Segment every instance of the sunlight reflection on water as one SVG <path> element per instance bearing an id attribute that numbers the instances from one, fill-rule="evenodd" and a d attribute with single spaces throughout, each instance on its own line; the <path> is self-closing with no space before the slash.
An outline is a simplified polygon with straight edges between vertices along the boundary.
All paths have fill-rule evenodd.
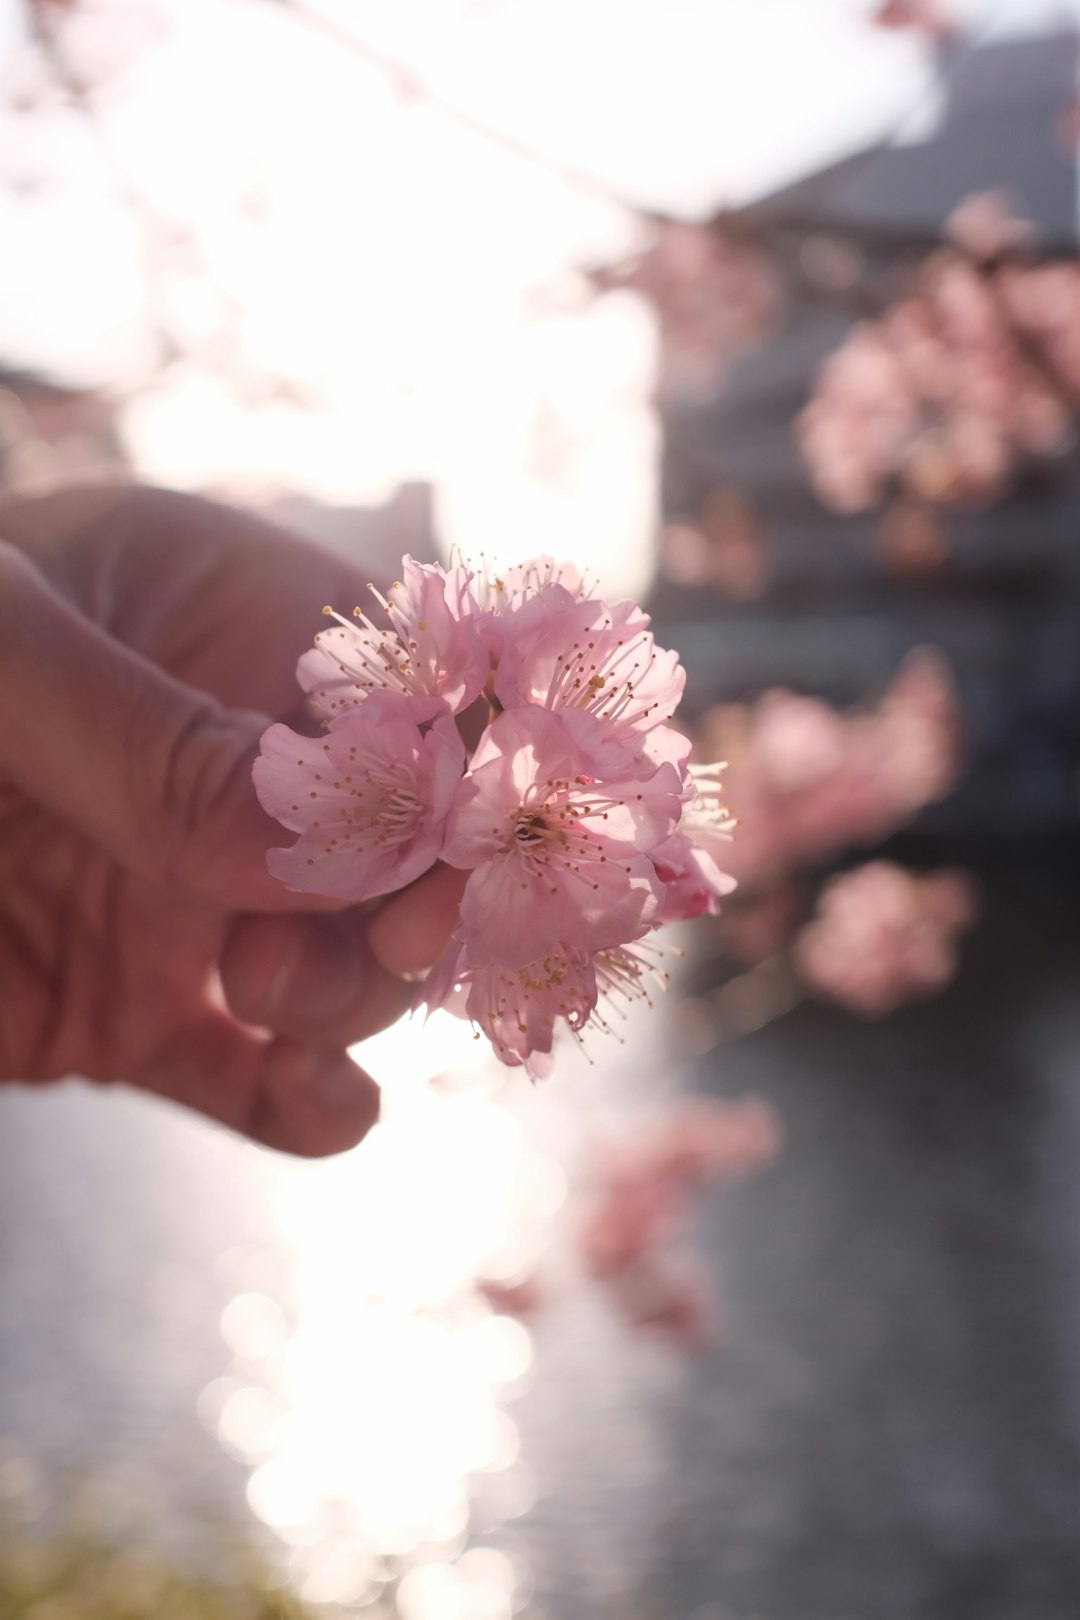
<path id="1" fill-rule="evenodd" d="M 122 1089 L 65 1088 L 0 1097 L 0 1205 L 9 1235 L 0 1326 L 0 1495 L 25 1522 L 65 1511 L 73 1478 L 108 1536 L 170 1546 L 204 1572 L 220 1539 L 245 1526 L 244 1489 L 283 1589 L 378 1620 L 481 1620 L 540 1602 L 544 1612 L 606 1618 L 645 1577 L 670 1486 L 665 1419 L 679 1386 L 681 1360 L 651 1338 L 630 1340 L 618 1303 L 583 1271 L 576 1245 L 610 1126 L 648 1117 L 674 1084 L 665 1016 L 633 1007 L 623 1047 L 598 1036 L 588 1054 L 563 1046 L 556 1075 L 539 1087 L 497 1066 L 464 1025 L 445 1018 L 388 1032 L 355 1054 L 384 1084 L 384 1120 L 359 1150 L 338 1160 L 306 1163 L 268 1152 Z"/>
<path id="2" fill-rule="evenodd" d="M 520 1597 L 516 1571 L 507 1556 L 492 1548 L 465 1549 L 474 1477 L 499 1478 L 487 1524 L 527 1511 L 535 1494 L 505 1402 L 526 1389 L 533 1358 L 532 1338 L 521 1322 L 493 1313 L 472 1287 L 479 1277 L 506 1280 L 526 1272 L 545 1243 L 547 1224 L 567 1198 L 566 1175 L 554 1160 L 528 1146 L 522 1126 L 500 1098 L 506 1074 L 460 1021 L 437 1013 L 424 1026 L 408 1020 L 353 1050 L 356 1058 L 385 1079 L 381 1121 L 359 1148 L 328 1164 L 294 1168 L 275 1189 L 275 1216 L 289 1279 L 281 1304 L 257 1286 L 258 1263 L 240 1268 L 244 1284 L 221 1313 L 221 1333 L 234 1358 L 227 1377 L 214 1380 L 200 1398 L 200 1416 L 226 1450 L 252 1468 L 247 1493 L 252 1510 L 289 1548 L 289 1578 L 310 1601 L 353 1602 L 376 1597 L 389 1570 L 406 1570 L 397 1599 L 406 1620 L 439 1620 L 508 1615 Z"/>

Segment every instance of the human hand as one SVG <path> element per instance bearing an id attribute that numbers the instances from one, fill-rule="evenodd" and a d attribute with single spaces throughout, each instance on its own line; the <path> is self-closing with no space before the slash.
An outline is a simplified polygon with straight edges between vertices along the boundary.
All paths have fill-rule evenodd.
<path id="1" fill-rule="evenodd" d="M 323 602 L 357 602 L 365 581 L 344 562 L 238 511 L 158 490 L 96 488 L 0 503 L 0 1080 L 48 1081 L 74 1073 L 98 1081 L 121 1080 L 177 1101 L 277 1149 L 314 1156 L 341 1151 L 359 1140 L 378 1116 L 378 1087 L 346 1056 L 345 1047 L 394 1021 L 408 1006 L 412 991 L 401 975 L 431 965 L 456 920 L 461 875 L 439 867 L 373 913 L 285 890 L 266 872 L 265 853 L 281 832 L 255 801 L 250 771 L 260 733 L 273 718 L 313 732 L 299 716 L 295 668 Z"/>

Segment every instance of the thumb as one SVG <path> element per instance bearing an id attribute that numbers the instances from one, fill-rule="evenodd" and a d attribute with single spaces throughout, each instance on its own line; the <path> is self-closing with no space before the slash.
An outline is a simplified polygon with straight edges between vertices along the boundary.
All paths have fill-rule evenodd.
<path id="1" fill-rule="evenodd" d="M 127 869 L 211 897 L 224 905 L 252 910 L 289 908 L 290 896 L 266 871 L 265 854 L 278 829 L 256 802 L 250 770 L 265 717 L 224 709 L 113 639 L 56 594 L 28 560 L 0 540 L 0 772 L 28 796 L 104 847 Z"/>

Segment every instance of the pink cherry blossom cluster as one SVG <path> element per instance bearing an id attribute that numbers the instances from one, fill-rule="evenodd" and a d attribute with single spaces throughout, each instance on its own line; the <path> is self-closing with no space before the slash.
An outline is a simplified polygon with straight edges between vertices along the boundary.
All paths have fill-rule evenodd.
<path id="1" fill-rule="evenodd" d="M 875 706 L 843 713 L 816 698 L 776 689 L 766 692 L 749 711 L 723 707 L 706 712 L 699 729 L 705 749 L 721 748 L 730 762 L 728 776 L 744 826 L 728 863 L 744 890 L 761 891 L 790 871 L 830 857 L 852 843 L 870 844 L 886 837 L 926 805 L 946 794 L 958 779 L 963 757 L 963 717 L 949 668 L 935 651 L 923 647 L 910 653 Z"/>
<path id="2" fill-rule="evenodd" d="M 957 968 L 957 939 L 973 922 L 977 903 L 972 882 L 962 871 L 942 870 L 920 878 L 887 861 L 875 861 L 835 878 L 822 890 L 816 916 L 800 933 L 793 948 L 796 962 L 805 979 L 817 991 L 868 1017 L 884 1016 L 909 999 L 931 996 L 949 983 Z"/>
<path id="3" fill-rule="evenodd" d="M 568 1265 L 544 1264 L 510 1283 L 480 1279 L 478 1290 L 497 1310 L 532 1318 L 558 1304 L 576 1285 L 589 1284 L 601 1290 L 629 1328 L 647 1330 L 690 1350 L 708 1348 L 715 1340 L 715 1307 L 709 1280 L 679 1244 L 692 1220 L 699 1195 L 712 1184 L 738 1182 L 757 1174 L 774 1161 L 780 1151 L 782 1130 L 776 1111 L 760 1097 L 747 1096 L 737 1100 L 685 1097 L 631 1126 L 620 1120 L 619 1133 L 593 1143 L 587 1156 L 586 1185 L 571 1206 Z"/>
<path id="4" fill-rule="evenodd" d="M 866 511 L 899 494 L 935 506 L 976 505 L 1001 498 L 1022 470 L 1062 455 L 1071 445 L 1080 383 L 1080 268 L 1073 264 L 1032 264 L 1008 257 L 1027 250 L 1033 236 L 1029 225 L 1009 212 L 1006 199 L 995 193 L 973 196 L 958 207 L 948 227 L 957 248 L 941 248 L 925 261 L 904 293 L 876 320 L 859 322 L 821 370 L 813 397 L 796 420 L 796 435 L 817 493 L 826 506 L 845 512 Z"/>
<path id="5" fill-rule="evenodd" d="M 610 1141 L 598 1156 L 596 1184 L 579 1220 L 577 1247 L 586 1274 L 606 1289 L 617 1311 L 630 1326 L 655 1331 L 690 1349 L 707 1348 L 716 1338 L 714 1301 L 708 1278 L 677 1242 L 690 1223 L 698 1193 L 709 1183 L 738 1181 L 760 1172 L 778 1156 L 782 1128 L 776 1112 L 761 1098 L 749 1097 L 734 1101 L 698 1097 L 682 1099 L 652 1121 L 651 1129 Z"/>
<path id="6" fill-rule="evenodd" d="M 592 271 L 590 280 L 602 291 L 628 289 L 641 295 L 651 305 L 658 319 L 661 339 L 659 391 L 663 397 L 706 399 L 717 396 L 733 358 L 757 347 L 774 328 L 783 309 L 782 281 L 762 248 L 718 224 L 697 224 L 674 220 L 660 220 L 650 247 L 634 259 Z"/>
<path id="7" fill-rule="evenodd" d="M 403 573 L 374 619 L 359 611 L 322 632 L 300 662 L 297 677 L 323 719 L 325 736 L 312 740 L 278 723 L 265 732 L 253 779 L 262 805 L 298 838 L 291 847 L 270 851 L 269 869 L 288 886 L 359 903 L 400 890 L 439 860 L 468 874 L 454 939 L 423 987 L 423 1000 L 474 1021 L 503 1062 L 546 1073 L 557 1025 L 579 1034 L 601 1001 L 644 997 L 657 968 L 647 937 L 660 925 L 716 910 L 733 883 L 715 863 L 732 824 L 721 804 L 718 768 L 690 766 L 688 739 L 668 725 L 685 681 L 677 656 L 656 646 L 646 615 L 630 601 L 611 605 L 589 594 L 577 570 L 544 559 L 495 575 L 406 560 Z"/>

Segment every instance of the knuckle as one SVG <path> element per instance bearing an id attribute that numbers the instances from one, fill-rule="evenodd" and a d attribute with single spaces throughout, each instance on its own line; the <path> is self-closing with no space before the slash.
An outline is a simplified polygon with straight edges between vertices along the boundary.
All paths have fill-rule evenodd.
<path id="1" fill-rule="evenodd" d="M 171 881 L 183 881 L 205 850 L 206 841 L 222 821 L 239 788 L 247 763 L 236 730 L 209 700 L 179 719 L 160 742 L 152 792 L 160 809 L 155 834 L 154 863 L 160 873 Z"/>

